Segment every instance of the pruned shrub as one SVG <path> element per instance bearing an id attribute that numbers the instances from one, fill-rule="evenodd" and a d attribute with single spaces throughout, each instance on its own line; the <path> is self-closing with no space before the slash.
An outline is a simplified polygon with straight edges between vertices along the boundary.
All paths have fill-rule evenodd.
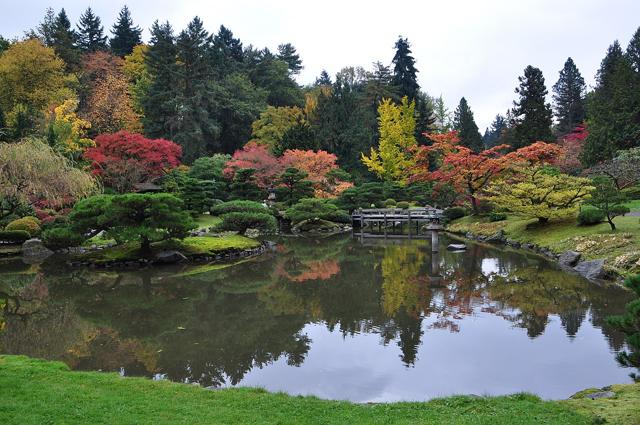
<path id="1" fill-rule="evenodd" d="M 269 213 L 269 209 L 262 204 L 258 202 L 245 200 L 237 200 L 233 201 L 225 202 L 219 204 L 212 207 L 210 211 L 212 215 L 221 215 L 231 213 L 235 213 L 239 212 L 246 213 Z"/>
<path id="2" fill-rule="evenodd" d="M 404 209 L 408 209 L 410 207 L 410 203 L 405 201 L 401 201 L 396 204 L 396 208 Z"/>
<path id="3" fill-rule="evenodd" d="M 44 231 L 42 235 L 43 242 L 48 248 L 53 250 L 78 246 L 84 241 L 84 237 L 68 227 L 62 226 L 58 227 L 52 227 Z"/>
<path id="4" fill-rule="evenodd" d="M 451 221 L 457 219 L 464 217 L 466 215 L 466 211 L 464 208 L 460 207 L 450 207 L 452 208 L 447 208 L 443 213 L 447 220 Z"/>
<path id="5" fill-rule="evenodd" d="M 605 213 L 601 210 L 597 208 L 590 206 L 583 206 L 583 207 L 578 215 L 577 220 L 580 225 L 594 225 L 602 222 L 605 218 Z"/>
<path id="6" fill-rule="evenodd" d="M 11 222 L 6 226 L 5 230 L 9 231 L 20 230 L 26 231 L 30 236 L 34 236 L 40 233 L 40 223 L 38 219 L 34 217 L 25 217 L 18 219 Z"/>
<path id="7" fill-rule="evenodd" d="M 30 234 L 26 231 L 22 230 L 5 230 L 0 232 L 0 242 L 5 243 L 22 243 L 31 238 Z"/>
<path id="8" fill-rule="evenodd" d="M 334 204 L 327 200 L 321 199 L 307 198 L 302 200 L 298 203 L 286 210 L 285 217 L 291 221 L 293 225 L 295 225 L 305 220 L 318 218 L 319 219 L 340 223 L 349 223 L 352 217 L 345 211 L 340 209 Z"/>
<path id="9" fill-rule="evenodd" d="M 387 208 L 392 208 L 396 207 L 397 203 L 395 200 L 390 198 L 384 201 L 384 206 Z"/>
<path id="10" fill-rule="evenodd" d="M 503 221 L 507 219 L 507 215 L 506 213 L 498 212 L 490 212 L 488 216 L 490 222 L 494 222 Z"/>
<path id="11" fill-rule="evenodd" d="M 216 228 L 216 230 L 223 231 L 236 231 L 243 233 L 248 229 L 257 229 L 265 233 L 274 233 L 277 227 L 277 221 L 272 215 L 266 212 L 231 212 L 229 213 L 223 214 L 219 217 L 223 220 Z"/>

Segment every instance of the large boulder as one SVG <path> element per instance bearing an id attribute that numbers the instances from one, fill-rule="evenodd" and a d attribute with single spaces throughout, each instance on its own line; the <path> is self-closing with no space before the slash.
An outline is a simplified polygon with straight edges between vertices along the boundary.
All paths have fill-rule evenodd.
<path id="1" fill-rule="evenodd" d="M 576 251 L 566 251 L 559 256 L 558 261 L 561 266 L 568 267 L 575 267 L 578 263 L 581 258 L 581 253 Z"/>
<path id="2" fill-rule="evenodd" d="M 592 260 L 579 262 L 574 268 L 575 271 L 586 278 L 590 280 L 595 280 L 602 279 L 606 277 L 606 272 L 604 268 L 604 259 L 598 259 L 596 260 Z"/>
<path id="3" fill-rule="evenodd" d="M 485 242 L 496 243 L 504 243 L 506 239 L 504 231 L 501 229 L 494 234 L 490 236 L 485 239 Z"/>
<path id="4" fill-rule="evenodd" d="M 179 251 L 171 250 L 161 251 L 155 255 L 155 262 L 162 264 L 172 264 L 187 260 L 187 257 Z"/>
<path id="5" fill-rule="evenodd" d="M 27 263 L 39 262 L 42 261 L 54 253 L 46 247 L 41 240 L 36 238 L 32 238 L 24 242 L 21 249 L 23 258 Z"/>
<path id="6" fill-rule="evenodd" d="M 262 233 L 259 229 L 251 228 L 245 230 L 244 235 L 245 236 L 249 238 L 255 238 L 253 239 L 260 237 Z"/>

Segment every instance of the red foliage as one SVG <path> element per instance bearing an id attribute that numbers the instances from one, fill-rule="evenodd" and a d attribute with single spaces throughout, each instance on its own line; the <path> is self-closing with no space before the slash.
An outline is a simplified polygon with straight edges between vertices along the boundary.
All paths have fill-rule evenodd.
<path id="1" fill-rule="evenodd" d="M 170 141 L 163 139 L 148 139 L 138 133 L 131 133 L 123 130 L 112 134 L 101 134 L 95 138 L 96 146 L 87 149 L 82 157 L 86 160 L 91 161 L 94 175 L 104 175 L 104 170 L 114 163 L 119 163 L 124 161 L 135 164 L 141 171 L 145 180 L 151 180 L 160 176 L 179 165 L 182 152 L 180 146 Z"/>
<path id="2" fill-rule="evenodd" d="M 333 180 L 327 177 L 330 172 L 338 168 L 336 155 L 320 150 L 316 152 L 312 150 L 295 150 L 286 150 L 280 160 L 283 169 L 290 167 L 296 168 L 307 173 L 308 175 L 307 179 L 314 183 L 315 193 L 316 197 L 325 198 L 335 197 L 352 185 L 351 183 L 338 180 Z"/>
<path id="3" fill-rule="evenodd" d="M 580 157 L 584 147 L 584 141 L 588 135 L 588 132 L 585 125 L 579 125 L 572 132 L 562 137 L 558 140 L 558 144 L 565 152 L 553 163 L 563 172 L 569 174 L 575 175 L 579 174 L 582 169 L 582 164 L 580 160 Z"/>
<path id="4" fill-rule="evenodd" d="M 282 173 L 283 168 L 278 159 L 270 153 L 267 146 L 252 142 L 248 142 L 242 149 L 235 152 L 232 158 L 226 165 L 224 171 L 225 177 L 232 179 L 237 169 L 251 168 L 255 170 L 256 183 L 261 187 L 265 188 L 273 185 L 276 178 Z"/>

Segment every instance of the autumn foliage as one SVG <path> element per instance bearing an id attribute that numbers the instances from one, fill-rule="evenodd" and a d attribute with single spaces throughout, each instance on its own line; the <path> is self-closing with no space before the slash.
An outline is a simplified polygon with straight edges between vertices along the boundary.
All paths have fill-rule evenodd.
<path id="1" fill-rule="evenodd" d="M 256 183 L 263 188 L 269 187 L 273 185 L 276 177 L 280 175 L 284 169 L 277 159 L 269 151 L 267 146 L 252 142 L 248 142 L 242 149 L 237 151 L 233 154 L 232 158 L 226 165 L 224 172 L 225 177 L 231 180 L 238 169 L 255 169 L 254 175 L 256 179 Z"/>
<path id="2" fill-rule="evenodd" d="M 102 134 L 95 138 L 96 146 L 86 150 L 83 156 L 84 159 L 90 161 L 94 174 L 103 177 L 108 174 L 110 168 L 115 166 L 122 173 L 129 169 L 139 175 L 139 181 L 147 181 L 158 177 L 170 170 L 180 165 L 181 147 L 173 142 L 162 139 L 148 139 L 139 134 L 125 131 L 120 131 L 112 134 Z"/>

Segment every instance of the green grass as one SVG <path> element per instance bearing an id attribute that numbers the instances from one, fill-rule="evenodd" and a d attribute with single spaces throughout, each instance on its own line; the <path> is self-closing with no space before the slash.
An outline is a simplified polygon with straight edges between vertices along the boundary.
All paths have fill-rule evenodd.
<path id="1" fill-rule="evenodd" d="M 208 228 L 213 227 L 221 223 L 223 221 L 219 217 L 207 214 L 201 214 L 195 219 L 198 229 L 204 229 Z"/>
<path id="2" fill-rule="evenodd" d="M 600 421 L 599 423 L 614 424 L 640 425 L 640 384 L 633 385 L 612 385 L 610 390 L 616 394 L 615 397 L 592 400 L 584 397 L 585 394 L 601 391 L 600 389 L 591 389 L 583 391 L 574 396 L 570 400 L 562 401 L 561 403 L 582 414 L 591 417 L 595 416 L 603 419 L 607 422 Z"/>
<path id="3" fill-rule="evenodd" d="M 635 210 L 640 210 L 640 200 L 631 200 L 625 203 L 625 204 L 630 210 L 634 211 Z"/>
<path id="4" fill-rule="evenodd" d="M 220 253 L 230 250 L 239 250 L 259 247 L 260 242 L 240 235 L 226 235 L 228 236 L 216 237 L 203 236 L 195 237 L 188 237 L 182 240 L 169 240 L 152 244 L 152 249 L 151 256 L 155 253 L 165 250 L 178 250 L 188 257 L 190 256 L 209 255 Z M 127 243 L 101 250 L 79 255 L 77 259 L 98 264 L 116 261 L 134 261 L 144 256 L 140 251 L 140 245 L 137 243 Z"/>
<path id="5" fill-rule="evenodd" d="M 448 230 L 458 233 L 471 232 L 478 235 L 490 236 L 499 230 L 503 230 L 507 238 L 523 243 L 532 243 L 558 253 L 569 250 L 576 250 L 582 252 L 584 259 L 604 258 L 609 268 L 622 275 L 640 271 L 640 263 L 636 264 L 640 259 L 640 218 L 630 216 L 614 218 L 617 230 L 612 232 L 610 226 L 606 222 L 590 226 L 579 226 L 575 220 L 553 221 L 543 225 L 538 224 L 536 219 L 525 219 L 515 216 L 509 216 L 507 220 L 495 222 L 490 222 L 484 217 L 468 216 L 455 221 L 448 226 Z"/>
<path id="6" fill-rule="evenodd" d="M 228 389 L 213 391 L 190 385 L 136 378 L 124 378 L 112 373 L 88 372 L 72 372 L 62 363 L 36 360 L 21 356 L 2 356 L 0 362 L 0 423 L 7 424 L 146 424 L 365 424 L 530 425 L 586 425 L 591 423 L 588 407 L 578 406 L 585 414 L 575 413 L 572 404 L 544 401 L 532 395 L 522 394 L 503 397 L 452 397 L 434 400 L 424 403 L 403 403 L 362 405 L 345 402 L 320 400 L 314 397 L 297 397 L 250 388 Z"/>

